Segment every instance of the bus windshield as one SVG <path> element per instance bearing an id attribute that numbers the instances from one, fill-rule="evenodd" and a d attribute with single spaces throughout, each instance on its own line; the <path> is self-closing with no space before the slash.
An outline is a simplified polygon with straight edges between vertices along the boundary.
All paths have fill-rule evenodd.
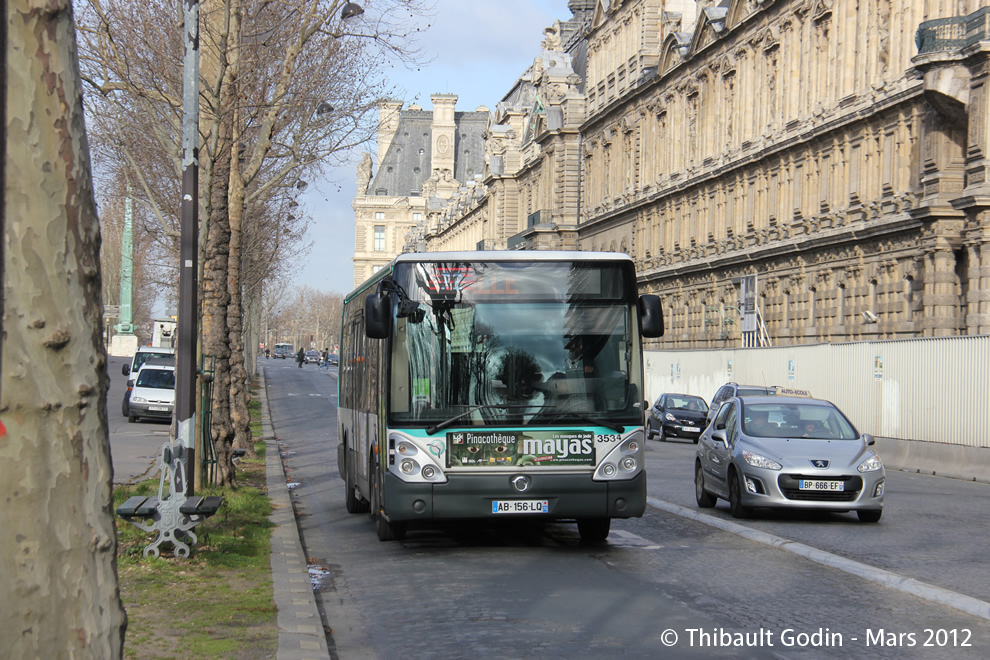
<path id="1" fill-rule="evenodd" d="M 456 425 L 537 425 L 558 426 L 577 421 L 607 426 L 642 423 L 642 371 L 638 338 L 635 282 L 630 264 L 628 269 L 617 263 L 486 263 L 418 263 L 398 265 L 393 277 L 400 290 L 391 349 L 390 422 L 396 425 L 439 428 L 457 418 Z"/>

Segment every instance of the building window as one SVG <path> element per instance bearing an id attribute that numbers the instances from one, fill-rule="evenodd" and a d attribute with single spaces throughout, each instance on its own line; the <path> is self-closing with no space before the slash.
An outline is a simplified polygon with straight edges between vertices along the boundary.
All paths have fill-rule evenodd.
<path id="1" fill-rule="evenodd" d="M 412 216 L 412 220 L 415 222 L 420 222 L 422 218 L 422 214 L 420 213 L 413 213 Z"/>
<path id="2" fill-rule="evenodd" d="M 383 221 L 385 218 L 385 213 L 383 212 L 376 212 L 375 215 L 375 220 L 379 221 Z"/>
<path id="3" fill-rule="evenodd" d="M 382 266 L 378 265 L 374 265 L 372 268 L 372 274 L 377 274 L 382 268 Z"/>
<path id="4" fill-rule="evenodd" d="M 376 225 L 374 228 L 374 252 L 385 252 L 385 225 Z"/>

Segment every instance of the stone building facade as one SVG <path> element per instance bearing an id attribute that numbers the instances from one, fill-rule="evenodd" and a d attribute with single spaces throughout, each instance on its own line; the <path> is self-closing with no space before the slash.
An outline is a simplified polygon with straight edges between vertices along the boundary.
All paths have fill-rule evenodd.
<path id="1" fill-rule="evenodd" d="M 990 229 L 989 132 L 990 11 L 975 0 L 865 0 L 725 0 L 721 2 L 645 0 L 571 1 L 572 19 L 547 28 L 539 57 L 490 116 L 485 133 L 485 168 L 482 183 L 438 224 L 419 223 L 405 249 L 515 249 L 570 248 L 625 251 L 636 259 L 642 291 L 662 296 L 668 330 L 663 346 L 683 348 L 740 345 L 740 278 L 758 277 L 757 306 L 771 343 L 782 344 L 990 333 Z"/>
<path id="2" fill-rule="evenodd" d="M 486 107 L 472 112 L 455 111 L 457 96 L 452 94 L 436 94 L 431 97 L 434 109 L 427 112 L 415 104 L 404 110 L 400 101 L 388 101 L 380 104 L 376 159 L 366 154 L 357 169 L 357 193 L 352 204 L 355 214 L 354 285 L 360 285 L 403 250 L 407 234 L 418 226 L 436 226 L 454 197 L 459 199 L 462 190 L 473 189 L 481 177 L 484 161 L 484 132 L 490 115 Z"/>

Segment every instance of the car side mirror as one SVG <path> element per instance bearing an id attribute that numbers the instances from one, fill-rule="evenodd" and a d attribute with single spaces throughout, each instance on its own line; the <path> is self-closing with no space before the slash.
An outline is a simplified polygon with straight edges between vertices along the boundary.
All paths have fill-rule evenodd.
<path id="1" fill-rule="evenodd" d="M 725 432 L 723 426 L 722 429 L 714 431 L 711 436 L 714 441 L 721 442 L 726 449 L 728 449 L 728 444 Z"/>
<path id="2" fill-rule="evenodd" d="M 863 433 L 862 437 L 867 447 L 868 446 L 872 446 L 876 444 L 876 439 L 872 435 L 868 433 Z"/>
<path id="3" fill-rule="evenodd" d="M 130 372 L 130 368 L 128 364 L 124 364 L 122 367 L 122 375 L 127 376 Z"/>

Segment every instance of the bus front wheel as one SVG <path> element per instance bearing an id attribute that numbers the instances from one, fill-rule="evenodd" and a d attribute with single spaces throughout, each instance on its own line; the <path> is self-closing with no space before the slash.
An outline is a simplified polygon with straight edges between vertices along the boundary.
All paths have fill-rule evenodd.
<path id="1" fill-rule="evenodd" d="M 381 497 L 381 486 L 379 482 L 379 466 L 372 464 L 370 480 L 371 499 L 371 513 L 376 525 L 377 536 L 382 543 L 395 540 L 400 541 L 404 539 L 406 534 L 406 522 L 390 522 L 382 516 Z"/>
<path id="2" fill-rule="evenodd" d="M 367 513 L 370 509 L 370 503 L 365 499 L 357 494 L 356 488 L 352 476 L 351 462 L 346 459 L 347 451 L 345 448 L 345 463 L 344 467 L 346 496 L 345 501 L 346 510 L 351 514 L 362 513 Z"/>
<path id="3" fill-rule="evenodd" d="M 594 518 L 592 519 L 579 519 L 577 522 L 579 534 L 583 542 L 602 542 L 609 536 L 611 518 Z"/>

